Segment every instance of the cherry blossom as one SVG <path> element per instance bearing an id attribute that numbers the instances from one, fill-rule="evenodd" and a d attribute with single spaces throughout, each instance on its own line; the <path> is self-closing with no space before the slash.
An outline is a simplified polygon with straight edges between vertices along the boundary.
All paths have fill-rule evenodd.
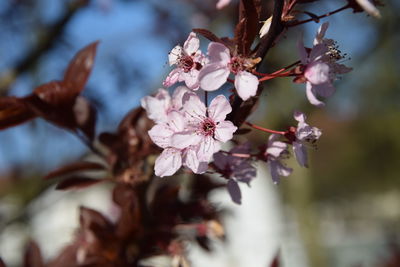
<path id="1" fill-rule="evenodd" d="M 214 155 L 214 164 L 217 171 L 224 177 L 228 179 L 227 188 L 232 200 L 237 204 L 241 204 L 241 193 L 238 182 L 246 183 L 250 187 L 250 181 L 255 178 L 256 174 L 256 168 L 251 165 L 252 161 L 249 154 L 250 152 L 250 143 L 246 143 L 241 145 L 237 146 L 230 150 L 228 154 L 223 152 L 219 152 Z"/>
<path id="2" fill-rule="evenodd" d="M 174 110 L 178 110 L 182 108 L 182 99 L 184 94 L 190 91 L 187 87 L 183 86 L 178 86 L 175 90 L 171 98 L 167 90 L 160 88 L 157 93 L 153 96 L 146 96 L 141 99 L 141 106 L 146 110 L 148 117 L 157 123 L 166 123 L 168 119 L 168 114 Z"/>
<path id="3" fill-rule="evenodd" d="M 199 89 L 198 77 L 199 71 L 206 62 L 205 58 L 201 51 L 199 50 L 200 42 L 195 33 L 191 32 L 185 42 L 183 47 L 179 45 L 175 46 L 170 52 L 168 57 L 170 66 L 176 65 L 176 68 L 171 71 L 163 83 L 164 87 L 169 87 L 178 82 L 184 81 L 187 87 L 193 90 Z"/>
<path id="4" fill-rule="evenodd" d="M 233 110 L 225 96 L 219 95 L 212 100 L 208 109 L 197 95 L 193 94 L 188 94 L 188 98 L 183 105 L 183 111 L 185 115 L 186 126 L 184 131 L 174 133 L 171 139 L 171 146 L 180 149 L 185 150 L 185 165 L 196 173 L 202 173 L 206 171 L 206 167 L 213 154 L 219 151 L 221 144 L 226 142 L 233 138 L 233 134 L 237 128 L 232 122 L 225 120 L 227 114 Z"/>
<path id="5" fill-rule="evenodd" d="M 278 141 L 279 135 L 275 134 L 271 134 L 268 141 L 268 146 L 264 154 L 265 159 L 266 158 L 267 162 L 273 182 L 276 184 L 280 182 L 280 176 L 289 176 L 293 170 L 282 163 L 281 160 L 288 158 L 289 154 L 288 149 L 287 150 L 288 145 L 284 142 Z"/>
<path id="6" fill-rule="evenodd" d="M 316 97 L 318 95 L 326 98 L 332 95 L 335 91 L 333 83 L 337 75 L 347 73 L 352 70 L 344 65 L 337 63 L 337 61 L 344 58 L 332 39 L 325 39 L 324 36 L 329 24 L 325 22 L 319 29 L 315 38 L 313 48 L 308 52 L 303 43 L 302 38 L 298 43 L 298 48 L 301 58 L 301 63 L 304 68 L 304 78 L 306 81 L 306 94 L 310 103 L 317 106 L 322 106 L 325 104 Z"/>
<path id="7" fill-rule="evenodd" d="M 256 94 L 259 82 L 257 77 L 246 70 L 254 66 L 254 60 L 237 56 L 231 57 L 229 49 L 223 44 L 215 42 L 211 42 L 208 47 L 209 62 L 201 70 L 199 74 L 200 87 L 206 91 L 213 91 L 219 89 L 227 80 L 231 72 L 235 75 L 235 87 L 238 94 L 244 101 L 248 99 Z"/>
<path id="8" fill-rule="evenodd" d="M 304 167 L 308 167 L 307 146 L 313 145 L 319 138 L 322 134 L 321 130 L 316 127 L 312 127 L 305 122 L 307 116 L 303 113 L 295 110 L 294 114 L 294 118 L 298 121 L 298 125 L 295 134 L 295 141 L 292 143 L 295 156 L 300 166 Z"/>

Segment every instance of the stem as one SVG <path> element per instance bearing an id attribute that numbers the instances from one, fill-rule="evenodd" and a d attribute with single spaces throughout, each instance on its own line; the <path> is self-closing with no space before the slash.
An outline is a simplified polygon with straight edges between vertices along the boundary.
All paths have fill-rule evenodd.
<path id="1" fill-rule="evenodd" d="M 266 132 L 276 134 L 284 135 L 286 133 L 283 131 L 277 131 L 261 127 L 246 121 L 245 124 L 246 124 L 253 128 Z"/>
<path id="2" fill-rule="evenodd" d="M 286 26 L 288 27 L 292 27 L 296 26 L 313 21 L 318 20 L 322 18 L 327 17 L 342 11 L 348 8 L 350 8 L 350 5 L 348 4 L 344 6 L 335 10 L 324 14 L 316 17 L 317 18 L 311 18 L 306 20 L 300 21 L 295 22 L 291 24 L 287 24 Z"/>
<path id="3" fill-rule="evenodd" d="M 204 91 L 204 99 L 206 108 L 208 108 L 208 91 Z"/>
<path id="4" fill-rule="evenodd" d="M 259 79 L 259 83 L 260 82 L 272 79 L 278 77 L 287 77 L 291 75 L 291 71 L 287 71 L 287 72 L 275 74 L 276 75 L 272 74 L 267 76 L 263 76 L 265 77 Z"/>
<path id="5" fill-rule="evenodd" d="M 93 145 L 87 138 L 78 132 L 77 131 L 73 131 L 73 132 L 88 148 L 94 153 L 100 157 L 104 159 L 106 158 L 104 154 L 99 150 L 95 147 Z"/>

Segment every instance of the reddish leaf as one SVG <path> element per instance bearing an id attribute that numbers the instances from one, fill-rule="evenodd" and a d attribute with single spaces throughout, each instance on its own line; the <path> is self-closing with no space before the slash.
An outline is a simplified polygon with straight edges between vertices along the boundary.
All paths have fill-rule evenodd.
<path id="1" fill-rule="evenodd" d="M 198 28 L 193 28 L 192 31 L 201 35 L 211 41 L 216 42 L 225 43 L 222 40 L 213 33 L 210 31 L 206 29 Z"/>
<path id="2" fill-rule="evenodd" d="M 84 231 L 90 231 L 94 233 L 97 238 L 101 239 L 106 240 L 111 238 L 113 234 L 113 227 L 111 222 L 99 212 L 85 207 L 80 207 L 80 224 Z"/>
<path id="3" fill-rule="evenodd" d="M 24 266 L 27 267 L 40 267 L 44 266 L 43 260 L 40 249 L 36 243 L 37 242 L 31 241 L 30 241 L 27 246 L 25 251 L 24 260 Z"/>
<path id="4" fill-rule="evenodd" d="M 74 172 L 83 171 L 106 170 L 105 169 L 107 168 L 105 166 L 99 163 L 82 161 L 83 162 L 77 162 L 66 165 L 51 172 L 44 177 L 44 179 L 51 179 L 58 176 L 69 174 Z"/>
<path id="5" fill-rule="evenodd" d="M 238 135 L 243 135 L 248 133 L 252 131 L 252 129 L 248 128 L 242 128 L 238 130 L 233 134 Z"/>
<path id="6" fill-rule="evenodd" d="M 59 183 L 56 187 L 57 190 L 63 190 L 80 189 L 85 188 L 104 181 L 103 179 L 95 179 L 87 177 L 70 177 L 72 178 L 68 178 Z"/>
<path id="7" fill-rule="evenodd" d="M 237 44 L 239 53 L 243 55 L 248 55 L 250 51 L 251 46 L 254 40 L 258 33 L 259 25 L 259 14 L 257 9 L 258 1 L 252 0 L 241 0 L 240 5 L 240 19 L 238 24 L 235 29 L 235 43 Z"/>
<path id="8" fill-rule="evenodd" d="M 81 129 L 84 134 L 90 139 L 88 140 L 93 140 L 95 135 L 95 127 L 97 115 L 96 111 L 89 101 L 87 101 L 84 97 L 80 96 L 78 96 L 73 107 L 73 111 L 75 116 L 76 123 L 79 129 Z"/>
<path id="9" fill-rule="evenodd" d="M 270 265 L 270 267 L 278 267 L 280 266 L 279 253 L 279 249 L 275 256 L 273 260 Z"/>
<path id="10" fill-rule="evenodd" d="M 5 97 L 0 99 L 0 129 L 4 129 L 18 125 L 30 120 L 36 117 L 36 116 L 22 100 L 15 97 Z"/>
<path id="11" fill-rule="evenodd" d="M 79 51 L 71 61 L 65 73 L 64 78 L 64 82 L 70 84 L 72 88 L 71 89 L 74 93 L 79 94 L 83 90 L 88 79 L 94 64 L 94 60 L 98 43 L 99 41 L 92 43 L 87 46 Z"/>
<path id="12" fill-rule="evenodd" d="M 54 107 L 67 104 L 65 103 L 71 103 L 77 94 L 71 90 L 65 82 L 61 81 L 52 81 L 42 85 L 38 87 L 34 90 L 34 94 L 45 103 Z"/>
<path id="13" fill-rule="evenodd" d="M 0 256 L 0 267 L 6 267 L 6 266 L 4 262 Z"/>

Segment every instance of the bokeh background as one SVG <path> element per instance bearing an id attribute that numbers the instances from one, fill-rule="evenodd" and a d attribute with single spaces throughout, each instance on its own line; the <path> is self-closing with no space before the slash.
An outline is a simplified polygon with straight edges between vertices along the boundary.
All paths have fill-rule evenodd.
<path id="1" fill-rule="evenodd" d="M 295 123 L 292 117 L 293 110 L 298 109 L 308 113 L 311 124 L 321 128 L 323 133 L 316 150 L 311 152 L 310 169 L 297 169 L 277 186 L 273 185 L 263 165 L 259 164 L 259 175 L 250 188 L 243 187 L 243 206 L 233 205 L 225 192 L 217 192 L 212 196 L 217 205 L 229 208 L 233 211 L 226 219 L 228 239 L 225 243 L 216 242 L 214 253 L 208 254 L 193 246 L 190 258 L 195 266 L 267 266 L 279 250 L 283 266 L 400 266 L 387 264 L 400 256 L 400 88 L 398 80 L 400 72 L 400 34 L 398 30 L 400 1 L 386 0 L 381 19 L 375 19 L 363 13 L 353 14 L 350 9 L 323 20 L 331 22 L 327 36 L 338 41 L 341 51 L 349 55 L 343 63 L 355 69 L 335 83 L 337 90 L 324 109 L 315 108 L 306 101 L 304 85 L 294 85 L 290 79 L 276 79 L 267 83 L 258 110 L 250 119 L 254 123 L 274 129 L 283 129 Z M 182 44 L 192 28 L 207 28 L 220 36 L 231 36 L 237 18 L 236 1 L 221 11 L 215 10 L 215 0 L 171 0 L 167 1 L 147 0 L 2 0 L 0 6 L 0 95 L 25 96 L 37 86 L 51 80 L 60 79 L 67 64 L 76 51 L 96 40 L 100 41 L 95 66 L 84 94 L 93 102 L 99 114 L 97 132 L 113 131 L 125 114 L 131 109 L 139 105 L 140 98 L 155 91 L 169 71 L 167 56 L 170 49 L 178 43 Z M 11 267 L 20 265 L 25 243 L 31 238 L 38 240 L 46 257 L 50 258 L 71 239 L 77 220 L 77 206 L 84 204 L 106 212 L 110 211 L 109 187 L 105 185 L 96 186 L 88 190 L 73 192 L 54 191 L 54 184 L 42 181 L 43 174 L 61 165 L 91 155 L 77 138 L 39 119 L 26 124 L 0 132 L 0 255 Z M 319 25 L 313 22 L 288 31 L 268 55 L 267 70 L 272 71 L 298 60 L 296 42 L 303 34 L 305 44 L 311 46 L 313 37 Z M 321 14 L 344 5 L 345 1 L 321 1 L 308 6 L 307 11 Z M 267 142 L 267 135 L 252 132 L 249 136 L 256 145 Z M 204 52 L 208 41 L 202 39 Z M 289 165 L 296 166 L 295 161 L 288 161 Z"/>

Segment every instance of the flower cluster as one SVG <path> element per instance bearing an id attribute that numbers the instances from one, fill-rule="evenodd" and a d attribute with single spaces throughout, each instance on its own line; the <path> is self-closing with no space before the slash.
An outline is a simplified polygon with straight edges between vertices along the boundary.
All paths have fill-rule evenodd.
<path id="1" fill-rule="evenodd" d="M 149 135 L 155 144 L 164 149 L 160 156 L 157 159 L 155 165 L 155 174 L 160 177 L 173 175 L 182 165 L 189 168 L 195 173 L 204 173 L 207 169 L 213 154 L 219 151 L 222 144 L 232 139 L 234 133 L 238 128 L 231 122 L 225 120 L 227 114 L 233 110 L 225 96 L 219 95 L 212 100 L 208 108 L 195 93 L 191 92 L 185 87 L 178 87 L 171 98 L 166 90 L 162 89 L 153 97 L 149 96 L 142 99 L 142 107 L 148 112 L 148 116 L 157 124 L 149 131 Z"/>

